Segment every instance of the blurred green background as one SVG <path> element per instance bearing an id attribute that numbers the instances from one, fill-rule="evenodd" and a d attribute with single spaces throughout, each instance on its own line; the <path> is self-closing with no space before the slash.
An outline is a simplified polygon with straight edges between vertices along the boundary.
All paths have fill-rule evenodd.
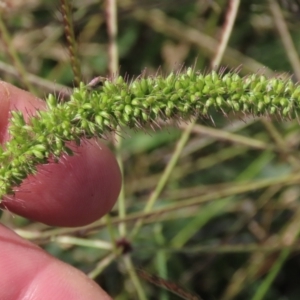
<path id="1" fill-rule="evenodd" d="M 8 212 L 2 213 L 2 222 L 43 247 L 54 256 L 78 268 L 93 278 L 115 299 L 139 299 L 142 292 L 150 299 L 180 299 L 164 289 L 153 285 L 137 275 L 143 290 L 137 293 L 137 284 L 133 283 L 135 268 L 141 268 L 152 274 L 166 278 L 205 299 L 272 299 L 292 300 L 300 299 L 300 262 L 298 233 L 300 229 L 299 183 L 294 179 L 300 172 L 300 158 L 298 148 L 300 138 L 298 121 L 262 118 L 238 115 L 223 116 L 215 114 L 211 119 L 199 120 L 184 146 L 167 182 L 157 197 L 150 217 L 143 219 L 143 210 L 149 198 L 162 181 L 162 176 L 188 123 L 174 122 L 154 131 L 150 129 L 143 131 L 122 129 L 123 138 L 117 146 L 110 143 L 122 161 L 124 170 L 124 202 L 127 221 L 121 222 L 117 205 L 108 218 L 88 230 L 55 229 L 15 216 Z M 186 66 L 194 66 L 196 70 L 208 71 L 217 48 L 230 7 L 228 0 L 155 0 L 127 1 L 119 0 L 118 5 L 118 30 L 119 72 L 130 80 L 144 72 L 150 76 L 178 72 Z M 10 0 L 2 10 L 2 19 L 8 31 L 8 39 L 0 38 L 0 78 L 27 89 L 26 80 L 30 81 L 36 94 L 43 98 L 50 92 L 58 93 L 75 84 L 63 25 L 60 1 L 40 0 Z M 260 72 L 269 76 L 284 73 L 298 81 L 297 68 L 300 57 L 291 58 L 291 51 L 300 52 L 300 10 L 296 1 L 257 1 L 241 1 L 232 33 L 221 65 L 230 69 L 239 68 L 242 75 Z M 96 76 L 109 75 L 109 59 L 106 5 L 105 1 L 91 0 L 86 1 L 72 0 L 72 14 L 83 82 L 88 82 Z M 16 61 L 12 56 L 12 51 L 16 51 L 25 70 L 23 76 L 18 75 Z M 293 44 L 288 44 L 277 29 L 287 26 Z M 140 230 L 134 236 L 130 234 L 136 220 L 144 219 Z M 115 253 L 109 248 L 113 240 L 125 254 Z M 279 11 L 283 24 L 274 12 L 274 6 Z M 98 241 L 106 241 L 105 246 L 97 245 Z"/>

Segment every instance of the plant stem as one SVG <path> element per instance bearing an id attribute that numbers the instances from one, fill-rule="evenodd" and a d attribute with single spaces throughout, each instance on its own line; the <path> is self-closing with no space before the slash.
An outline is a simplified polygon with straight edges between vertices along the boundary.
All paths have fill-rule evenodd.
<path id="1" fill-rule="evenodd" d="M 60 0 L 61 9 L 63 20 L 65 35 L 68 45 L 68 47 L 71 63 L 72 68 L 74 76 L 74 82 L 76 86 L 78 86 L 81 80 L 81 73 L 80 62 L 78 57 L 77 44 L 75 37 L 74 28 L 73 24 L 71 6 L 69 2 L 69 0 Z"/>

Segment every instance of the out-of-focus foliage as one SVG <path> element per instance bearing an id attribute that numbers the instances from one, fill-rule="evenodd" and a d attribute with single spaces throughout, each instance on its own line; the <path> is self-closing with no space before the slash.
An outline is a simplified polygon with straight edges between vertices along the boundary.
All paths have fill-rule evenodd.
<path id="1" fill-rule="evenodd" d="M 130 255 L 135 265 L 160 276 L 164 276 L 197 293 L 204 299 L 259 299 L 258 293 L 265 287 L 267 291 L 263 299 L 300 299 L 299 281 L 300 263 L 298 233 L 300 229 L 298 225 L 300 188 L 298 183 L 293 181 L 293 176 L 297 176 L 300 164 L 298 146 L 300 138 L 298 121 L 266 120 L 255 119 L 250 116 L 225 116 L 214 116 L 213 120 L 202 120 L 197 123 L 166 185 L 156 202 L 154 209 L 175 206 L 168 213 L 156 215 L 146 220 L 138 234 L 131 238 L 130 233 L 134 223 L 128 221 L 128 240 L 132 248 Z M 160 0 L 126 1 L 120 0 L 118 4 L 118 42 L 120 74 L 127 74 L 128 80 L 144 71 L 153 77 L 158 72 L 166 74 L 172 70 L 180 71 L 182 65 L 192 65 L 201 70 L 209 69 L 213 53 L 208 42 L 215 42 L 216 50 L 228 9 L 228 0 Z M 59 1 L 33 0 L 28 1 L 10 0 L 2 16 L 11 36 L 11 41 L 38 93 L 42 97 L 50 91 L 58 90 L 57 84 L 73 87 L 73 76 L 60 14 Z M 240 71 L 246 74 L 266 71 L 279 73 L 286 72 L 296 80 L 288 54 L 276 29 L 274 17 L 270 9 L 270 0 L 241 1 L 237 18 L 222 65 L 231 68 L 237 68 L 239 64 L 247 66 Z M 145 132 L 124 130 L 121 151 L 124 168 L 124 179 L 126 212 L 129 217 L 142 212 L 146 202 L 161 179 L 162 173 L 170 159 L 186 124 L 170 124 L 162 130 Z M 73 19 L 83 77 L 86 82 L 99 75 L 106 76 L 108 72 L 108 43 L 105 8 L 105 3 L 97 0 L 73 0 Z M 109 254 L 108 250 L 72 245 L 67 246 L 57 242 L 49 242 L 43 245 L 50 253 L 88 273 Z M 121 255 L 105 267 L 102 273 L 94 279 L 116 299 L 137 299 L 136 293 Z M 296 1 L 279 1 L 281 11 L 297 51 L 300 52 L 300 14 Z M 7 51 L 7 45 L 0 42 L 0 73 L 3 80 L 22 86 L 22 79 L 13 75 L 14 62 Z M 11 219 L 9 214 L 3 214 L 2 218 L 7 224 L 27 230 L 46 230 L 45 226 L 18 218 Z M 177 299 L 163 290 L 143 282 L 144 289 L 150 299 Z M 92 241 L 99 239 L 110 241 L 109 231 L 105 228 L 81 234 Z M 291 254 L 283 261 L 281 253 L 286 247 L 285 240 L 289 236 L 293 236 Z M 268 287 L 268 275 L 278 271 L 272 284 Z M 111 220 L 117 220 L 117 206 L 112 213 Z M 118 226 L 113 224 L 116 240 L 119 236 Z M 183 207 L 193 200 L 197 205 Z"/>

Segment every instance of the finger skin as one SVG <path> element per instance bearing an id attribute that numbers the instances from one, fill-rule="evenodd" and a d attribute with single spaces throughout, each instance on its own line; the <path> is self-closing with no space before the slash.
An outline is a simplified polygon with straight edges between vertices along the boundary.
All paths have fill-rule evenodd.
<path id="1" fill-rule="evenodd" d="M 38 247 L 21 238 L 9 229 L 0 225 L 0 247 L 1 251 L 0 262 L 0 278 L 1 282 L 0 295 L 0 300 L 22 300 L 26 299 L 35 300 L 63 300 L 67 299 L 78 300 L 107 300 L 112 299 L 95 283 L 78 270 L 52 257 Z"/>
<path id="2" fill-rule="evenodd" d="M 10 195 L 4 198 L 2 205 L 10 211 L 33 220 L 39 221 L 54 226 L 80 226 L 88 224 L 98 219 L 111 210 L 117 199 L 121 186 L 121 174 L 116 159 L 108 148 L 101 141 L 94 139 L 82 141 L 82 145 L 78 147 L 73 145 L 75 156 L 62 156 L 58 164 L 51 162 L 37 167 L 38 172 L 34 175 L 29 175 L 16 190 L 15 195 Z M 9 137 L 7 131 L 10 114 L 10 110 L 19 110 L 23 112 L 27 121 L 29 116 L 33 114 L 36 109 L 45 109 L 45 103 L 28 93 L 6 83 L 0 81 L 0 140 L 3 144 Z"/>
<path id="3" fill-rule="evenodd" d="M 53 225 L 76 226 L 87 224 L 100 217 L 111 209 L 117 198 L 121 184 L 121 176 L 117 163 L 109 149 L 97 140 L 83 142 L 82 146 L 74 150 L 77 154 L 72 157 L 62 157 L 60 163 L 56 164 L 50 162 L 46 165 L 39 166 L 37 174 L 28 176 L 17 190 L 14 196 L 8 196 L 3 202 L 5 207 L 14 213 L 36 220 Z M 55 299 L 59 300 L 70 299 L 75 300 L 92 299 L 107 300 L 111 299 L 98 285 L 78 270 L 52 257 L 35 245 L 21 238 L 9 229 L 0 224 L 0 247 L 1 251 L 0 260 L 0 300 L 38 299 L 49 300 Z M 28 93 L 20 90 L 4 82 L 0 82 L 0 142 L 5 143 L 9 138 L 7 131 L 11 109 L 23 110 L 26 120 L 28 115 L 32 115 L 36 109 L 45 109 L 45 104 Z"/>

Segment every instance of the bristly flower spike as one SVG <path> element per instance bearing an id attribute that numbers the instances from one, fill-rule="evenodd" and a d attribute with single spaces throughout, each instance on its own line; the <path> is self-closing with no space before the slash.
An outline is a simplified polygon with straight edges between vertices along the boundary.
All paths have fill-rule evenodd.
<path id="1" fill-rule="evenodd" d="M 47 100 L 48 111 L 39 111 L 27 125 L 21 112 L 13 112 L 9 129 L 11 139 L 0 151 L 0 199 L 7 194 L 13 194 L 13 187 L 18 186 L 27 175 L 36 173 L 36 165 L 47 163 L 49 158 L 57 161 L 63 155 L 73 155 L 72 151 L 68 146 L 67 141 L 75 141 L 79 146 L 81 138 L 104 137 L 108 132 L 115 131 L 120 125 L 135 128 L 156 127 L 158 120 L 189 120 L 192 116 L 208 118 L 212 112 L 219 112 L 225 115 L 232 113 L 240 113 L 244 115 L 263 116 L 269 116 L 274 115 L 290 119 L 298 117 L 300 102 L 300 86 L 291 81 L 278 78 L 270 78 L 257 74 L 241 77 L 235 72 L 220 72 L 200 73 L 190 68 L 180 74 L 172 73 L 168 76 L 147 77 L 142 76 L 130 82 L 126 82 L 123 77 L 119 77 L 114 80 L 101 80 L 101 89 L 95 90 L 89 85 L 81 83 L 79 87 L 75 88 L 68 102 L 61 102 L 53 95 L 48 96 Z"/>

